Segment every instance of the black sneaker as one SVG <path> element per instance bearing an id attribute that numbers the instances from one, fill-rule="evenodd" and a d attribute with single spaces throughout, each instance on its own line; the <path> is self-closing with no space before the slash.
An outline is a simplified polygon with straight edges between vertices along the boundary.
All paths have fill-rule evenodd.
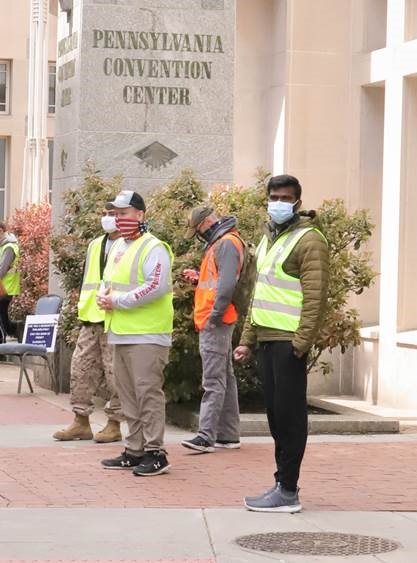
<path id="1" fill-rule="evenodd" d="M 210 453 L 215 451 L 213 446 L 212 446 L 204 439 L 200 436 L 196 436 L 195 438 L 188 440 L 184 440 L 180 443 L 187 448 L 192 449 L 201 453 Z"/>
<path id="2" fill-rule="evenodd" d="M 166 456 L 162 451 L 154 451 L 146 452 L 140 463 L 133 469 L 133 474 L 137 476 L 154 476 L 162 474 L 168 471 L 171 467 L 169 464 Z"/>
<path id="3" fill-rule="evenodd" d="M 139 465 L 143 459 L 144 456 L 135 456 L 128 453 L 127 454 L 126 449 L 121 455 L 115 458 L 107 459 L 101 461 L 101 463 L 105 469 L 131 469 Z"/>

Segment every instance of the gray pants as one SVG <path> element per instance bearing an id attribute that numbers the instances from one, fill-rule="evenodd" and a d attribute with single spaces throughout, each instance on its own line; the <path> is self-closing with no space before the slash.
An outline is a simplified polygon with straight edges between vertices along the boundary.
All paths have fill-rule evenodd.
<path id="1" fill-rule="evenodd" d="M 218 440 L 231 441 L 239 441 L 240 431 L 238 396 L 236 380 L 233 370 L 232 357 L 232 338 L 234 325 L 223 324 L 221 327 L 205 328 L 199 335 L 199 343 L 203 369 L 203 379 L 202 384 L 204 391 L 200 408 L 199 429 L 198 434 L 212 445 Z"/>

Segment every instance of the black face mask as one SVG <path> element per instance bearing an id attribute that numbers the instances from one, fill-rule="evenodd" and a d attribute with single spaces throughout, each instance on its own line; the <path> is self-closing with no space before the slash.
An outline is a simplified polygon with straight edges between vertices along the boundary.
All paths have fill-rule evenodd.
<path id="1" fill-rule="evenodd" d="M 196 235 L 196 237 L 199 241 L 200 242 L 204 244 L 207 242 L 201 233 L 197 232 Z"/>
<path id="2" fill-rule="evenodd" d="M 209 243 L 212 237 L 213 233 L 216 229 L 220 223 L 220 221 L 218 221 L 212 225 L 203 233 L 198 232 L 197 231 L 196 236 L 199 241 L 203 243 Z"/>

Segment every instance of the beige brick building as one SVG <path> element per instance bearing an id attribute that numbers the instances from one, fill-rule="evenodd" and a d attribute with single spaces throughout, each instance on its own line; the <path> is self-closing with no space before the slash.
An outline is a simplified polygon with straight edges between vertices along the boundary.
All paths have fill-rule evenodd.
<path id="1" fill-rule="evenodd" d="M 28 50 L 30 19 L 30 0 L 0 0 L 0 218 L 6 218 L 12 214 L 15 208 L 21 205 L 24 160 L 28 105 Z M 55 87 L 56 33 L 56 16 L 57 2 L 51 0 L 49 18 L 48 72 L 51 76 L 47 77 L 50 89 L 49 99 L 45 101 L 45 112 L 47 116 L 47 133 L 51 155 L 53 151 L 55 101 L 54 97 Z"/>

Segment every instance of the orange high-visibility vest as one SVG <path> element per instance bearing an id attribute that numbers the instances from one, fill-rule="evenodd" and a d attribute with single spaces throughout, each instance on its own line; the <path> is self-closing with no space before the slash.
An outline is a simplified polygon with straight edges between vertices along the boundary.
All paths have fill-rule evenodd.
<path id="1" fill-rule="evenodd" d="M 203 330 L 212 312 L 217 295 L 218 271 L 215 259 L 215 251 L 218 244 L 224 240 L 230 240 L 234 245 L 239 253 L 240 259 L 236 276 L 237 281 L 243 264 L 244 255 L 243 246 L 237 234 L 229 232 L 224 235 L 208 248 L 203 258 L 200 270 L 199 281 L 195 293 L 194 322 L 198 331 Z M 223 322 L 227 324 L 231 324 L 237 321 L 238 315 L 234 305 L 231 302 L 226 309 L 223 318 Z"/>

